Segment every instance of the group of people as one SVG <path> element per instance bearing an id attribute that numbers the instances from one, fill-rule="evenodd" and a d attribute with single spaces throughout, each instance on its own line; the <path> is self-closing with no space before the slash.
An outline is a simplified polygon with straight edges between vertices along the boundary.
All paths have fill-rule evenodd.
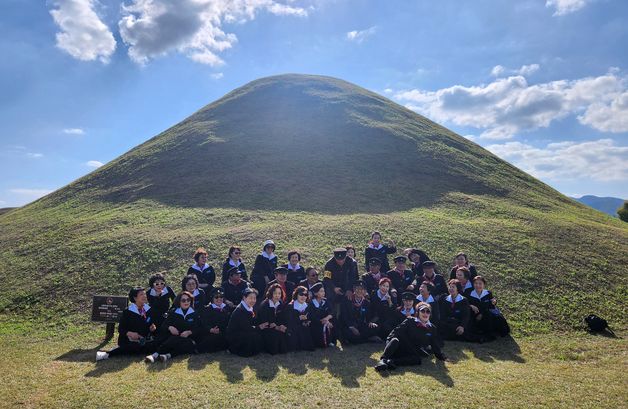
<path id="1" fill-rule="evenodd" d="M 373 232 L 364 253 L 364 264 L 359 265 L 354 246 L 336 248 L 324 267 L 322 277 L 315 267 L 303 268 L 299 251 L 289 251 L 286 264 L 279 265 L 273 240 L 265 241 L 249 275 L 241 257 L 241 247 L 232 246 L 219 274 L 207 263 L 208 253 L 201 247 L 194 254 L 194 262 L 181 282 L 181 290 L 176 293 L 166 282 L 165 275 L 158 273 L 151 276 L 147 288 L 135 287 L 129 291 L 129 307 L 123 312 L 119 324 L 118 346 L 108 352 L 97 351 L 96 361 L 118 355 L 143 354 L 147 363 L 164 362 L 176 355 L 225 350 L 245 358 L 264 352 L 272 354 L 331 347 L 369 342 L 385 342 L 384 350 L 375 370 L 388 370 L 400 365 L 420 365 L 421 359 L 432 356 L 445 361 L 442 349 L 445 340 L 483 342 L 509 334 L 510 329 L 493 295 L 486 287 L 486 282 L 464 253 L 457 254 L 447 279 L 438 271 L 436 263 L 421 249 L 411 248 L 393 258 L 394 266 L 390 268 L 388 255 L 398 253 L 394 241 L 384 244 L 380 232 Z M 359 273 L 361 267 L 367 271 Z"/>

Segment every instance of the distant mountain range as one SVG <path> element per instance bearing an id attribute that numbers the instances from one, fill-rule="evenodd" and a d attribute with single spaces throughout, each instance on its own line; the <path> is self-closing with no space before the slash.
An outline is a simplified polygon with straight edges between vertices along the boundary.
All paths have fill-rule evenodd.
<path id="1" fill-rule="evenodd" d="M 600 197 L 592 195 L 586 195 L 579 198 L 573 198 L 581 203 L 582 203 L 595 209 L 608 214 L 614 217 L 618 217 L 617 210 L 623 205 L 624 199 L 617 198 L 613 197 Z"/>

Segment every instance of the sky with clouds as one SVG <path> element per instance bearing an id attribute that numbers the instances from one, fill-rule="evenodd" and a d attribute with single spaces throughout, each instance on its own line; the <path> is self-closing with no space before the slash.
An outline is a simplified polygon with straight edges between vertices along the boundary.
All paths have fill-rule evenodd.
<path id="1" fill-rule="evenodd" d="M 379 93 L 463 135 L 569 196 L 590 194 L 628 198 L 628 0 L 477 0 L 469 3 L 456 0 L 377 1 L 293 0 L 5 0 L 0 3 L 0 90 L 0 207 L 22 205 L 61 187 L 99 167 L 174 124 L 233 89 L 259 77 L 291 72 L 328 75 L 341 78 Z"/>

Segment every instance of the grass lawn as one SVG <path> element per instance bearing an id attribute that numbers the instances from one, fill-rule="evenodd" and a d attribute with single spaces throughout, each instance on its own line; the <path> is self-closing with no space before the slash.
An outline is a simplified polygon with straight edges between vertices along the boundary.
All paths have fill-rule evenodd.
<path id="1" fill-rule="evenodd" d="M 265 354 L 249 359 L 233 356 L 225 352 L 176 358 L 165 364 L 145 365 L 139 357 L 121 358 L 95 363 L 94 356 L 104 333 L 103 325 L 83 324 L 77 326 L 36 328 L 32 321 L 22 322 L 6 317 L 0 323 L 0 370 L 2 382 L 0 401 L 2 407 L 136 407 L 143 405 L 150 407 L 328 407 L 342 402 L 342 407 L 489 407 L 622 407 L 627 401 L 628 345 L 625 340 L 574 332 L 507 338 L 486 344 L 446 343 L 445 351 L 452 361 L 446 363 L 427 361 L 420 366 L 397 370 L 383 376 L 373 370 L 373 366 L 381 353 L 382 345 L 367 345 L 273 356 Z"/>

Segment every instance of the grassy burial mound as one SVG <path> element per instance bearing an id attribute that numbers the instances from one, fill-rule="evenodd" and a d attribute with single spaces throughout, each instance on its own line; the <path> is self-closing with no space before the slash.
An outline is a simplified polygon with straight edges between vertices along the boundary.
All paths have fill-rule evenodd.
<path id="1" fill-rule="evenodd" d="M 473 143 L 439 125 L 375 93 L 335 78 L 301 75 L 282 75 L 253 81 L 194 113 L 188 118 L 81 179 L 29 205 L 0 215 L 0 311 L 38 314 L 55 322 L 79 312 L 82 318 L 93 293 L 125 294 L 131 285 L 145 284 L 151 272 L 166 270 L 172 286 L 177 287 L 197 246 L 205 246 L 215 267 L 223 262 L 230 244 L 241 244 L 249 269 L 265 238 L 274 238 L 280 255 L 294 248 L 301 250 L 309 264 L 321 267 L 333 247 L 350 243 L 362 248 L 372 229 L 379 229 L 401 247 L 421 247 L 446 271 L 456 251 L 466 251 L 486 279 L 518 333 L 578 328 L 582 317 L 593 311 L 605 316 L 615 328 L 626 328 L 628 265 L 628 225 L 575 202 Z"/>

